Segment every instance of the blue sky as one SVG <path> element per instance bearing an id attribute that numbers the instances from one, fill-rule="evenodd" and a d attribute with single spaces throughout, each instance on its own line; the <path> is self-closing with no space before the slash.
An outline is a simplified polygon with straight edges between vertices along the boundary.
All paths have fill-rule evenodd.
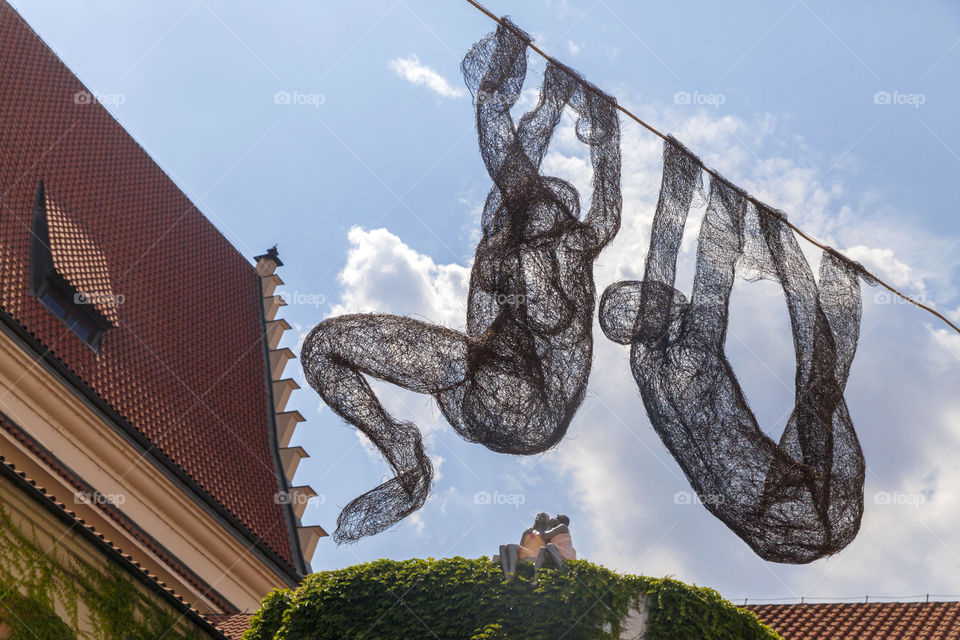
<path id="1" fill-rule="evenodd" d="M 163 3 L 15 0 L 15 7 L 242 253 L 250 258 L 277 242 L 289 305 L 281 313 L 294 327 L 284 343 L 296 350 L 303 334 L 330 313 L 373 310 L 414 315 L 459 328 L 464 320 L 464 294 L 477 233 L 478 209 L 490 186 L 477 150 L 472 108 L 457 70 L 464 52 L 494 24 L 463 1 L 392 0 L 345 3 L 172 0 Z M 858 2 L 633 3 L 622 0 L 489 0 L 492 12 L 510 15 L 544 47 L 656 126 L 675 134 L 716 168 L 789 215 L 800 226 L 958 318 L 960 255 L 954 184 L 960 169 L 960 8 L 947 2 Z M 390 410 L 423 426 L 439 474 L 432 498 L 421 512 L 391 531 L 343 548 L 323 540 L 312 562 L 320 570 L 372 559 L 493 554 L 501 542 L 514 541 L 537 510 L 568 512 L 580 554 L 622 571 L 667 575 L 715 587 L 731 599 L 959 593 L 960 441 L 960 341 L 933 318 L 865 289 L 863 336 L 846 395 L 868 460 L 866 511 L 861 535 L 841 554 L 801 568 L 764 563 L 701 507 L 676 498 L 690 487 L 651 429 L 629 372 L 626 350 L 596 333 L 597 354 L 587 400 L 561 446 L 538 459 L 497 455 L 455 437 L 429 399 L 378 385 Z M 741 283 L 735 289 L 729 353 L 759 420 L 778 435 L 792 402 L 793 362 L 786 311 L 773 285 Z M 287 368 L 304 386 L 289 403 L 308 417 L 295 438 L 312 456 L 301 464 L 297 482 L 311 484 L 322 496 L 304 518 L 332 530 L 341 505 L 380 482 L 387 469 L 308 389 L 296 363 Z M 597 287 L 640 274 L 659 180 L 659 141 L 633 123 L 624 122 L 624 228 L 597 264 Z M 567 121 L 545 163 L 545 171 L 587 185 L 585 150 L 574 142 Z M 526 89 L 537 89 L 542 62 L 532 58 Z M 489 495 L 502 504 L 478 504 L 477 495 Z"/>

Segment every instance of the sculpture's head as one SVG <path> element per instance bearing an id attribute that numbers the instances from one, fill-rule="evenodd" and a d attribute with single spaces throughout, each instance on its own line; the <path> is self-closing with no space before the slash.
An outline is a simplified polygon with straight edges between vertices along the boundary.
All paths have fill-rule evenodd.
<path id="1" fill-rule="evenodd" d="M 501 218 L 499 224 L 511 224 L 514 235 L 520 242 L 534 242 L 541 239 L 553 239 L 567 227 L 580 219 L 580 195 L 574 186 L 564 180 L 547 176 L 532 175 L 528 178 L 533 184 L 520 190 L 525 195 L 524 199 L 508 203 L 498 214 Z"/>
<path id="2" fill-rule="evenodd" d="M 540 531 L 545 530 L 549 524 L 550 520 L 548 513 L 541 512 L 536 515 L 534 523 L 534 528 Z"/>
<path id="3" fill-rule="evenodd" d="M 506 199 L 500 188 L 492 189 L 487 197 L 481 222 L 484 235 L 489 236 L 510 228 L 515 241 L 528 242 L 554 236 L 570 224 L 580 220 L 580 195 L 573 185 L 559 178 L 532 173 L 518 179 L 509 190 L 518 196 L 512 200 Z"/>
<path id="4" fill-rule="evenodd" d="M 552 518 L 551 518 L 548 526 L 552 529 L 558 526 L 563 525 L 569 526 L 570 518 L 564 514 L 559 514 Z"/>
<path id="5" fill-rule="evenodd" d="M 676 340 L 682 328 L 682 322 L 688 308 L 687 300 L 680 292 L 665 284 L 654 281 L 622 281 L 608 286 L 601 297 L 599 316 L 601 328 L 608 339 L 623 345 L 658 343 L 667 340 Z"/>

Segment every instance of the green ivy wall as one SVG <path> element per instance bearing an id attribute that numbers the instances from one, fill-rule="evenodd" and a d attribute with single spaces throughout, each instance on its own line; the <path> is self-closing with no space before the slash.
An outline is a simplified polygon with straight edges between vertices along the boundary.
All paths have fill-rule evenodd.
<path id="1" fill-rule="evenodd" d="M 642 602 L 647 618 L 644 640 L 774 640 L 780 637 L 751 613 L 736 607 L 711 589 L 688 585 L 672 579 L 622 575 L 585 561 L 571 561 L 564 572 L 542 569 L 538 587 L 531 586 L 532 566 L 522 564 L 514 581 L 504 583 L 500 569 L 487 558 L 471 559 L 455 558 L 437 560 L 379 561 L 312 575 L 296 591 L 275 591 L 265 598 L 243 640 L 392 640 L 412 638 L 437 638 L 441 640 L 555 640 L 560 637 L 570 640 L 620 638 L 628 613 Z"/>
<path id="2" fill-rule="evenodd" d="M 62 525 L 54 524 L 39 511 L 9 511 L 0 503 L 0 636 L 6 640 L 151 640 L 161 637 L 165 640 L 198 640 L 206 636 L 166 604 L 159 602 L 119 568 L 105 561 L 97 562 L 95 553 L 84 553 L 84 544 Z M 0 480 L 0 490 L 7 491 L 10 486 Z M 27 503 L 13 505 L 21 509 Z"/>

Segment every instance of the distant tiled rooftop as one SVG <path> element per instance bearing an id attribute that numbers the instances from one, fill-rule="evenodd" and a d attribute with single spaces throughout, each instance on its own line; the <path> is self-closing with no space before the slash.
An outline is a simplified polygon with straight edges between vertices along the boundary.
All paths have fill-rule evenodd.
<path id="1" fill-rule="evenodd" d="M 786 640 L 960 640 L 960 602 L 895 602 L 873 603 L 857 603 L 749 605 L 744 608 L 755 613 L 759 619 L 773 628 Z"/>
<path id="2" fill-rule="evenodd" d="M 960 602 L 931 602 L 927 603 L 860 603 L 751 605 L 744 608 L 753 612 L 765 623 L 772 627 L 786 640 L 960 640 Z M 250 624 L 252 613 L 207 617 L 229 638 L 240 640 Z"/>
<path id="3" fill-rule="evenodd" d="M 253 614 L 249 613 L 240 613 L 231 615 L 209 615 L 205 617 L 212 623 L 226 636 L 232 640 L 241 640 L 244 633 L 248 630 Z"/>

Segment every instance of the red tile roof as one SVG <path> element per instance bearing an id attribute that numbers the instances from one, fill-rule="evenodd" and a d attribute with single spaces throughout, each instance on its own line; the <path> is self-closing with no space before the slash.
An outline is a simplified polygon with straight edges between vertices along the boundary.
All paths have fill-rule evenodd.
<path id="1" fill-rule="evenodd" d="M 248 630 L 253 614 L 249 613 L 241 613 L 229 615 L 210 615 L 206 616 L 223 634 L 232 640 L 242 640 L 243 633 Z"/>
<path id="2" fill-rule="evenodd" d="M 960 602 L 933 602 L 929 603 L 867 603 L 756 605 L 743 607 L 753 612 L 765 623 L 771 626 L 786 640 L 957 640 L 960 636 Z M 232 615 L 206 616 L 229 638 L 239 640 L 248 628 L 253 614 L 241 613 Z"/>
<path id="3" fill-rule="evenodd" d="M 84 99 L 86 89 L 4 0 L 0 2 L 0 308 L 78 378 L 78 383 L 96 395 L 196 484 L 207 500 L 221 507 L 249 537 L 262 539 L 261 547 L 285 567 L 297 567 L 292 548 L 289 516 L 274 498 L 280 486 L 272 448 L 260 284 L 253 268 L 216 229 L 100 104 Z M 28 293 L 30 222 L 34 199 L 41 179 L 52 203 L 51 242 L 66 276 L 100 291 L 106 287 L 122 301 L 114 318 L 119 325 L 106 331 L 97 354 Z"/>
<path id="4" fill-rule="evenodd" d="M 903 603 L 891 602 L 885 603 L 789 604 L 769 605 L 756 605 L 744 607 L 757 615 L 759 619 L 773 628 L 786 640 L 960 640 L 960 602 L 928 602 Z"/>
<path id="5" fill-rule="evenodd" d="M 98 244 L 77 220 L 68 215 L 47 193 L 46 204 L 50 251 L 55 269 L 93 304 L 113 326 L 118 324 L 118 308 L 123 299 L 117 297 L 111 284 L 110 269 L 103 252 Z"/>

